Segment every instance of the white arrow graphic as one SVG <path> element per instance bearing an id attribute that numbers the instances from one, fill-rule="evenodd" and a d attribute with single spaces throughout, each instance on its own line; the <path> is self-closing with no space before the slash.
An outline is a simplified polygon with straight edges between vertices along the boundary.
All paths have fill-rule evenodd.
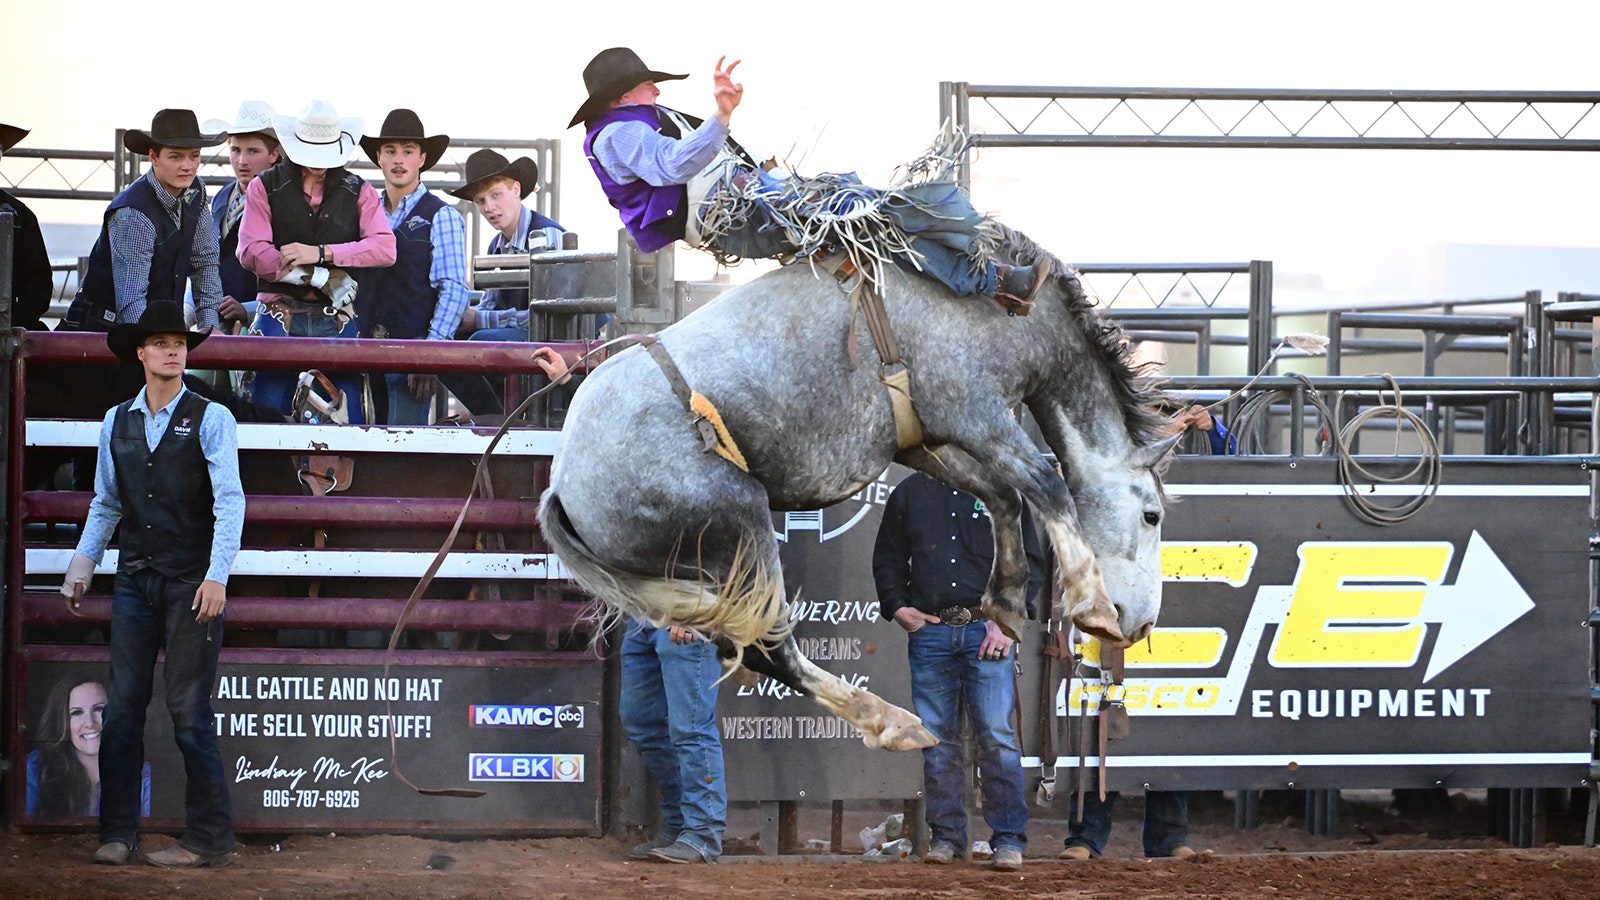
<path id="1" fill-rule="evenodd" d="M 1455 584 L 1429 587 L 1422 606 L 1420 621 L 1440 623 L 1439 633 L 1423 679 L 1425 684 L 1534 608 L 1534 602 L 1477 531 L 1473 531 L 1463 556 Z"/>

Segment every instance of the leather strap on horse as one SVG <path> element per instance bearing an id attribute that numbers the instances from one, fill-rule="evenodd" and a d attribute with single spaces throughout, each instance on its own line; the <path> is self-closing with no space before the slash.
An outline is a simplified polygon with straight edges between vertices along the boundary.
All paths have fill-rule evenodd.
<path id="1" fill-rule="evenodd" d="M 843 252 L 820 261 L 842 286 L 855 279 L 854 286 L 850 288 L 849 299 L 852 311 L 862 315 L 881 361 L 880 381 L 888 388 L 898 447 L 903 450 L 923 443 L 923 426 L 911 400 L 909 371 L 905 364 L 880 294 L 869 272 L 859 269 Z M 851 352 L 854 359 L 854 328 L 850 330 Z"/>
<path id="2" fill-rule="evenodd" d="M 1128 716 L 1123 700 L 1124 666 L 1125 653 L 1122 648 L 1108 646 L 1103 640 L 1100 644 L 1100 661 L 1102 688 L 1099 709 L 1098 737 L 1099 743 L 1099 796 L 1103 802 L 1106 798 L 1107 791 L 1108 749 L 1109 741 L 1126 737 L 1128 733 Z"/>
<path id="3" fill-rule="evenodd" d="M 1038 792 L 1038 806 L 1048 806 L 1053 799 L 1056 779 L 1056 767 L 1054 699 L 1059 660 L 1072 660 L 1072 650 L 1060 620 L 1053 615 L 1047 623 L 1041 654 L 1042 674 L 1037 712 L 1038 751 L 1041 779 Z"/>
<path id="4" fill-rule="evenodd" d="M 644 346 L 658 365 L 674 393 L 693 417 L 693 423 L 699 433 L 706 452 L 714 452 L 747 473 L 749 469 L 744 457 L 713 403 L 703 395 L 692 390 L 664 346 L 653 335 L 633 335 L 640 345 Z"/>

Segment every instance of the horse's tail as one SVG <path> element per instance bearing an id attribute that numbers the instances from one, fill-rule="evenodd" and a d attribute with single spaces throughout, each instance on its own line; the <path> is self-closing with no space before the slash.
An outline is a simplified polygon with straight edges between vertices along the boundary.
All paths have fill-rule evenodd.
<path id="1" fill-rule="evenodd" d="M 542 535 L 579 586 L 605 603 L 613 613 L 642 618 L 658 626 L 675 625 L 727 638 L 741 647 L 783 641 L 792 630 L 776 543 L 768 534 L 752 534 L 741 539 L 724 574 L 719 577 L 697 565 L 698 579 L 646 576 L 616 568 L 595 555 L 576 532 L 554 487 L 544 492 L 538 515 Z M 668 560 L 667 569 L 675 568 L 675 560 Z"/>

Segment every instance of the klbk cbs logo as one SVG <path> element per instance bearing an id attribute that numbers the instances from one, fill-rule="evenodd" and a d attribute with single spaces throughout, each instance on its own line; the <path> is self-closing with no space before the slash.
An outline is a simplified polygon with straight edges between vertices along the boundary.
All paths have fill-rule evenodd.
<path id="1" fill-rule="evenodd" d="M 471 753 L 469 757 L 469 780 L 501 782 L 584 782 L 584 755 L 577 754 Z"/>
<path id="2" fill-rule="evenodd" d="M 1430 625 L 1438 630 L 1421 680 L 1425 684 L 1484 644 L 1534 608 L 1534 601 L 1479 533 L 1472 532 L 1453 582 L 1445 583 L 1456 548 L 1449 542 L 1305 542 L 1298 547 L 1299 566 L 1291 585 L 1259 585 L 1244 625 L 1235 637 L 1222 627 L 1157 627 L 1148 640 L 1126 650 L 1125 664 L 1130 674 L 1119 691 L 1128 711 L 1145 715 L 1232 716 L 1238 711 L 1253 664 L 1269 625 L 1276 627 L 1264 659 L 1274 668 L 1407 669 L 1418 664 Z M 1258 549 L 1253 542 L 1165 542 L 1160 550 L 1163 580 L 1171 582 L 1214 582 L 1241 589 L 1249 584 Z M 1095 715 L 1105 684 L 1064 679 L 1056 695 L 1058 715 Z M 1214 671 L 1227 662 L 1223 675 L 1136 677 L 1140 669 Z M 1085 646 L 1085 662 L 1099 665 L 1098 641 Z"/>

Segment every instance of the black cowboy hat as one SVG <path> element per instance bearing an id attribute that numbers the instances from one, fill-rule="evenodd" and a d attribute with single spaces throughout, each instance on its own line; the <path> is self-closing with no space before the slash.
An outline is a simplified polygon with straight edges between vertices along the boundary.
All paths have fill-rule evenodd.
<path id="1" fill-rule="evenodd" d="M 537 187 L 539 171 L 537 163 L 529 157 L 520 157 L 514 162 L 508 162 L 504 156 L 488 148 L 476 151 L 469 156 L 464 165 L 464 186 L 447 192 L 461 199 L 472 201 L 484 181 L 497 176 L 505 176 L 520 183 L 520 197 L 524 199 Z"/>
<path id="2" fill-rule="evenodd" d="M 221 143 L 227 138 L 226 134 L 201 134 L 195 112 L 187 109 L 163 109 L 155 114 L 149 131 L 130 129 L 124 132 L 123 141 L 125 148 L 136 154 L 146 154 L 159 147 L 169 147 L 189 149 L 213 146 Z"/>
<path id="3" fill-rule="evenodd" d="M 28 134 L 30 130 L 7 124 L 0 123 L 0 152 L 8 151 Z"/>
<path id="4" fill-rule="evenodd" d="M 650 69 L 633 50 L 622 46 L 601 51 L 588 63 L 583 72 L 583 79 L 589 95 L 569 124 L 569 128 L 596 116 L 607 108 L 610 103 L 637 85 L 649 81 L 659 82 L 686 79 L 687 74 L 671 74 Z"/>
<path id="5" fill-rule="evenodd" d="M 113 326 L 106 337 L 107 345 L 121 361 L 138 364 L 137 349 L 149 336 L 163 334 L 181 334 L 185 336 L 188 347 L 191 351 L 210 335 L 210 329 L 198 332 L 189 330 L 181 307 L 178 303 L 169 301 L 157 301 L 149 304 L 137 323 L 120 323 Z"/>
<path id="6" fill-rule="evenodd" d="M 361 148 L 373 162 L 377 163 L 380 150 L 384 143 L 403 141 L 419 143 L 426 157 L 420 171 L 425 172 L 437 163 L 450 142 L 449 135 L 424 136 L 424 129 L 417 114 L 409 109 L 393 109 L 385 119 L 378 135 L 363 136 L 360 141 Z"/>

